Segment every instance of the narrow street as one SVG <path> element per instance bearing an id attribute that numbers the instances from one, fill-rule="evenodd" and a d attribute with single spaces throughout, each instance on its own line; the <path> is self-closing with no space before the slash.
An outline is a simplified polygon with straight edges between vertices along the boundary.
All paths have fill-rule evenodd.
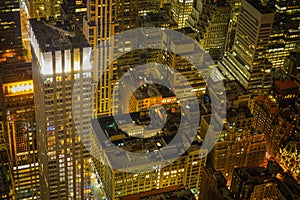
<path id="1" fill-rule="evenodd" d="M 22 37 L 23 46 L 27 51 L 27 56 L 25 56 L 26 63 L 27 62 L 31 62 L 32 58 L 31 52 L 30 37 L 30 29 L 29 18 L 26 12 L 26 7 L 25 0 L 21 0 L 20 7 L 20 19 L 21 23 Z"/>

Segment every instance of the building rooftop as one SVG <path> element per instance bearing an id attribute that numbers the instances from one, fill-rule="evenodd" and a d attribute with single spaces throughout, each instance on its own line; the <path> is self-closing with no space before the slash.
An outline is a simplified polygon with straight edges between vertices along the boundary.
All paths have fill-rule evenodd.
<path id="1" fill-rule="evenodd" d="M 155 84 L 155 86 L 158 90 L 160 94 L 161 94 L 163 98 L 171 97 L 175 97 L 175 94 L 168 88 L 164 86 L 157 84 Z"/>
<path id="2" fill-rule="evenodd" d="M 139 19 L 140 23 L 142 27 L 152 27 L 152 26 L 156 27 L 160 27 L 163 25 L 165 26 L 163 27 L 176 28 L 178 27 L 178 25 L 172 17 L 172 16 L 168 14 L 167 10 L 163 9 L 161 9 L 156 13 L 151 12 L 144 16 L 141 16 Z"/>
<path id="3" fill-rule="evenodd" d="M 227 101 L 230 101 L 238 99 L 239 96 L 249 94 L 237 81 L 225 81 L 224 85 L 225 87 Z"/>
<path id="4" fill-rule="evenodd" d="M 273 179 L 272 175 L 266 168 L 262 167 L 258 167 L 256 168 L 236 168 L 234 169 L 234 173 L 240 174 L 242 176 L 240 176 L 246 185 L 247 184 L 252 184 L 257 185 L 266 182 L 273 181 Z"/>
<path id="5" fill-rule="evenodd" d="M 137 100 L 140 100 L 148 98 L 157 97 L 161 96 L 161 94 L 154 84 L 145 84 L 141 86 L 141 87 L 134 91 L 133 95 L 135 96 Z"/>
<path id="6" fill-rule="evenodd" d="M 31 19 L 30 22 L 34 35 L 42 52 L 46 52 L 67 49 L 84 47 L 88 46 L 88 43 L 80 28 L 73 24 L 67 21 L 58 21 L 41 19 L 39 22 L 37 19 Z"/>
<path id="7" fill-rule="evenodd" d="M 115 168 L 123 168 L 127 169 L 131 167 L 134 162 L 138 162 L 140 168 L 152 166 L 156 163 L 159 163 L 161 159 L 168 161 L 178 157 L 175 155 L 188 155 L 192 152 L 199 151 L 202 144 L 201 142 L 193 142 L 195 138 L 188 137 L 193 133 L 193 130 L 184 130 L 186 134 L 177 134 L 181 120 L 180 115 L 169 115 L 163 128 L 158 130 L 156 129 L 153 130 L 146 128 L 142 131 L 142 127 L 139 126 L 132 128 L 133 124 L 143 123 L 146 124 L 150 122 L 149 117 L 145 116 L 145 112 L 138 112 L 136 113 L 130 113 L 132 119 L 127 119 L 120 115 L 120 119 L 117 119 L 121 128 L 119 128 L 114 118 L 115 117 L 102 117 L 98 118 L 97 122 L 100 126 L 104 134 L 95 132 L 99 142 L 99 145 L 108 158 L 108 162 Z M 186 152 L 178 143 L 170 144 L 175 135 L 181 140 L 190 144 L 193 143 Z M 146 134 L 149 132 L 156 134 L 146 138 L 133 136 L 123 131 L 136 131 L 142 134 Z M 142 153 L 136 156 L 142 156 L 143 164 L 140 160 L 136 161 L 137 157 L 133 157 L 126 152 Z M 168 154 L 162 154 L 159 150 L 164 147 L 168 150 Z M 95 130 L 95 124 L 93 124 L 93 129 Z M 161 130 L 160 134 L 156 133 Z M 181 123 L 185 123 L 184 119 Z M 145 155 L 148 159 L 144 159 Z M 119 147 L 118 150 L 114 147 Z"/>
<path id="8" fill-rule="evenodd" d="M 262 5 L 258 0 L 244 0 L 247 1 L 249 3 L 255 8 L 263 14 L 272 13 L 274 13 L 274 11 L 273 11 L 267 7 Z"/>
<path id="9" fill-rule="evenodd" d="M 275 81 L 275 85 L 276 89 L 279 89 L 280 91 L 285 90 L 294 89 L 298 89 L 299 87 L 299 85 L 294 81 L 290 79 L 284 79 L 286 80 Z"/>
<path id="10" fill-rule="evenodd" d="M 3 63 L 0 64 L 0 79 L 2 79 L 2 83 L 9 83 L 23 81 L 32 80 L 32 70 L 31 63 L 27 63 L 24 61 L 15 60 L 15 61 Z"/>
<path id="11" fill-rule="evenodd" d="M 207 167 L 205 167 L 205 171 L 214 178 L 217 184 L 217 187 L 220 188 L 226 187 L 226 182 L 227 182 L 225 178 L 221 172 L 220 171 L 216 171 L 213 167 L 209 166 Z"/>

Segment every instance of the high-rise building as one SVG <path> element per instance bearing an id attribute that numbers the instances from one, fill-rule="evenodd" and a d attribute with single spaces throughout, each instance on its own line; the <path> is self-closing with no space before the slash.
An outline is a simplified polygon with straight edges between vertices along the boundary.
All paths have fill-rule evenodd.
<path id="1" fill-rule="evenodd" d="M 230 189 L 235 199 L 239 200 L 254 199 L 268 199 L 291 200 L 295 200 L 299 199 L 300 195 L 300 186 L 295 179 L 292 178 L 290 174 L 285 172 L 277 163 L 273 161 L 269 161 L 266 168 L 262 167 L 252 168 L 236 168 L 234 171 L 233 180 Z"/>
<path id="2" fill-rule="evenodd" d="M 61 15 L 63 19 L 74 21 L 74 22 L 79 24 L 82 29 L 83 27 L 83 19 L 87 12 L 87 7 L 86 0 L 63 0 L 61 6 Z"/>
<path id="3" fill-rule="evenodd" d="M 297 149 L 300 138 L 298 134 L 299 130 L 299 105 L 297 102 L 299 85 L 295 81 L 288 79 L 283 80 L 275 80 L 273 84 L 272 89 L 269 93 L 259 96 L 255 104 L 253 112 L 254 118 L 253 125 L 257 131 L 264 132 L 266 136 L 266 146 L 268 154 L 278 161 L 286 170 L 292 172 L 295 177 L 299 178 L 300 176 L 298 168 L 294 161 L 298 159 L 299 154 Z"/>
<path id="4" fill-rule="evenodd" d="M 177 24 L 178 24 L 178 28 L 182 28 L 185 27 L 186 21 L 187 20 L 189 15 L 191 14 L 193 6 L 193 0 L 169 0 L 166 2 L 170 3 L 171 7 L 171 11 L 174 19 Z"/>
<path id="5" fill-rule="evenodd" d="M 285 57 L 287 57 L 291 51 L 295 50 L 296 46 L 300 44 L 300 21 L 299 17 L 300 13 L 300 1 L 298 0 L 291 1 L 281 0 L 272 0 L 271 3 L 275 11 L 275 15 L 274 20 L 272 31 L 270 37 L 268 50 L 267 55 L 268 60 L 272 63 L 274 67 L 282 67 L 284 62 Z"/>
<path id="6" fill-rule="evenodd" d="M 271 70 L 272 66 L 267 59 L 265 55 L 267 51 L 270 33 L 272 29 L 272 25 L 274 17 L 274 12 L 263 6 L 259 2 L 252 0 L 242 0 L 241 7 L 241 11 L 239 16 L 235 38 L 232 52 L 228 52 L 220 63 L 219 67 L 226 77 L 230 78 L 234 77 L 241 85 L 251 93 L 255 93 L 268 88 L 271 86 Z"/>
<path id="7" fill-rule="evenodd" d="M 203 77 L 205 72 L 199 73 L 198 69 L 197 69 L 189 62 L 180 55 L 190 56 L 194 56 L 198 58 L 195 62 L 199 67 L 203 63 L 209 65 L 214 63 L 204 63 L 204 59 L 203 55 L 197 55 L 194 51 L 196 48 L 196 43 L 184 37 L 188 36 L 193 39 L 197 38 L 196 37 L 196 33 L 191 27 L 184 28 L 176 30 L 187 36 L 176 37 L 172 38 L 172 35 L 169 37 L 162 35 L 163 42 L 162 43 L 162 48 L 166 48 L 165 45 L 171 41 L 167 41 L 173 39 L 171 47 L 171 52 L 165 51 L 161 52 L 162 55 L 159 56 L 159 60 L 162 64 L 180 72 L 180 75 L 171 71 L 159 72 L 166 79 L 172 84 L 174 88 L 172 88 L 176 94 L 181 94 L 183 99 L 188 98 L 194 96 L 194 94 L 199 95 L 205 93 L 206 84 Z M 188 86 L 188 84 L 193 88 L 189 90 L 182 86 Z M 186 80 L 182 80 L 181 76 L 185 76 Z"/>
<path id="8" fill-rule="evenodd" d="M 230 189 L 235 198 L 240 200 L 245 199 L 257 199 L 276 198 L 274 191 L 275 191 L 276 186 L 273 180 L 272 174 L 265 168 L 256 168 L 252 169 L 246 168 L 238 168 L 234 170 L 234 172 L 233 179 L 231 184 Z"/>
<path id="9" fill-rule="evenodd" d="M 187 25 L 194 29 L 198 34 L 197 38 L 200 42 L 201 46 L 208 52 L 214 61 L 221 60 L 224 54 L 229 22 L 230 21 L 231 9 L 230 5 L 223 1 L 211 2 L 201 1 L 197 1 L 194 6 L 192 12 L 187 21 Z"/>
<path id="10" fill-rule="evenodd" d="M 90 176 L 90 163 L 89 148 L 90 122 L 92 111 L 90 110 L 92 101 L 91 96 L 91 67 L 89 63 L 91 48 L 80 29 L 67 23 L 61 23 L 53 21 L 38 21 L 34 19 L 31 22 L 31 37 L 33 57 L 32 63 L 33 73 L 35 107 L 38 111 L 36 114 L 37 144 L 38 148 L 38 157 L 40 172 L 40 179 L 41 199 L 91 199 Z M 80 105 L 72 105 L 72 95 L 76 95 L 82 101 Z M 80 84 L 75 85 L 79 80 Z"/>
<path id="11" fill-rule="evenodd" d="M 212 9 L 210 11 L 209 21 L 206 28 L 205 27 L 205 32 L 202 33 L 199 39 L 200 39 L 200 43 L 203 48 L 207 51 L 214 61 L 216 61 L 221 60 L 224 54 L 225 50 L 225 45 L 228 29 L 228 27 L 230 19 L 230 12 L 231 10 L 229 4 L 226 3 L 221 1 L 220 3 L 216 3 L 212 5 Z"/>
<path id="12" fill-rule="evenodd" d="M 161 0 L 139 0 L 138 3 L 138 14 L 139 16 L 143 16 L 147 14 L 148 13 L 153 12 L 157 12 L 162 5 L 161 6 L 162 2 Z"/>
<path id="13" fill-rule="evenodd" d="M 94 74 L 94 80 L 101 80 L 96 83 L 93 88 L 95 96 L 94 107 L 93 115 L 97 115 L 106 114 L 111 114 L 112 111 L 111 104 L 112 97 L 111 97 L 113 85 L 113 75 L 114 71 L 113 66 L 109 66 L 108 60 L 112 60 L 113 56 L 113 52 L 111 47 L 106 43 L 100 43 L 105 40 L 106 40 L 114 35 L 116 30 L 115 30 L 118 25 L 115 18 L 116 16 L 115 1 L 111 0 L 102 1 L 98 0 L 94 0 L 87 3 L 87 15 L 83 22 L 83 31 L 86 37 L 94 50 L 93 64 L 97 70 Z M 101 50 L 101 53 L 100 53 L 96 50 Z M 106 65 L 107 69 L 104 69 Z"/>
<path id="14" fill-rule="evenodd" d="M 97 169 L 106 195 L 108 199 L 116 199 L 119 197 L 149 191 L 155 189 L 165 188 L 176 185 L 182 185 L 187 187 L 197 194 L 201 183 L 203 169 L 206 164 L 207 149 L 200 149 L 202 143 L 194 142 L 189 149 L 173 162 L 170 162 L 170 155 L 164 156 L 162 162 L 155 159 L 151 162 L 139 162 L 132 166 L 128 165 L 128 161 L 131 160 L 130 156 L 120 150 L 116 150 L 108 143 L 102 143 L 97 139 L 97 153 L 92 154 L 98 162 Z M 133 122 L 140 126 L 147 120 L 147 116 L 142 112 L 137 113 L 131 113 L 132 120 L 122 120 L 116 123 L 113 117 L 102 117 L 98 118 L 98 122 L 102 129 L 107 135 L 114 145 L 127 151 L 136 153 L 149 151 L 150 152 L 158 152 L 161 147 L 167 145 L 169 137 L 177 133 L 176 122 L 167 122 L 166 125 L 158 136 L 158 130 L 150 130 L 143 132 L 141 127 L 132 128 Z M 116 163 L 115 157 L 119 163 L 120 169 L 116 169 L 108 163 Z M 148 134 L 151 137 L 140 139 L 134 137 L 134 136 Z M 170 164 L 163 167 L 161 165 L 166 162 Z M 96 138 L 99 138 L 97 135 L 102 133 L 95 132 Z M 181 151 L 176 146 L 174 151 Z M 145 171 L 140 171 L 140 169 L 150 169 Z M 125 169 L 134 169 L 134 171 L 129 171 Z M 168 148 L 174 148 L 171 144 Z M 179 117 L 174 120 L 179 120 Z"/>
<path id="15" fill-rule="evenodd" d="M 236 32 L 237 25 L 238 19 L 240 12 L 241 4 L 241 0 L 227 0 L 226 2 L 230 4 L 231 10 L 230 20 L 228 26 L 228 31 L 225 46 L 225 51 L 229 51 L 232 50 L 232 47 L 234 43 L 234 40 Z"/>
<path id="16" fill-rule="evenodd" d="M 22 38 L 21 34 L 20 15 L 20 10 L 19 1 L 17 0 L 9 0 L 7 1 L 1 1 L 0 4 L 0 62 L 5 60 L 6 57 L 10 57 L 15 55 L 19 55 L 21 50 L 22 50 Z"/>
<path id="17" fill-rule="evenodd" d="M 60 0 L 50 0 L 52 1 L 44 0 L 26 0 L 26 5 L 28 12 L 30 18 L 47 18 L 52 17 L 56 18 L 61 15 L 61 5 L 62 1 Z"/>
<path id="18" fill-rule="evenodd" d="M 265 158 L 266 149 L 265 144 L 265 134 L 257 132 L 251 129 L 251 125 L 253 117 L 248 107 L 240 107 L 238 108 L 233 108 L 227 111 L 227 122 L 223 131 L 220 135 L 219 139 L 212 150 L 209 154 L 208 159 L 213 168 L 218 171 L 221 171 L 227 180 L 227 185 L 230 185 L 231 180 L 234 168 L 239 167 L 254 167 L 264 162 Z M 202 118 L 203 121 L 207 118 Z"/>
<path id="19" fill-rule="evenodd" d="M 17 60 L 0 65 L 0 82 L 2 86 L 0 95 L 2 108 L 4 112 L 3 114 L 5 135 L 8 148 L 10 165 L 10 172 L 12 175 L 11 183 L 14 196 L 17 199 L 35 199 L 39 198 L 39 174 L 37 152 L 35 121 L 35 114 L 33 94 L 33 85 L 31 63 L 27 63 Z"/>
<path id="20" fill-rule="evenodd" d="M 232 200 L 234 199 L 231 193 L 227 187 L 226 184 L 226 180 L 222 173 L 220 171 L 216 171 L 211 167 L 205 167 L 203 171 L 203 175 L 200 188 L 200 192 L 199 199 L 204 200 L 208 200 L 212 199 L 219 200 L 227 199 L 228 200 Z"/>
<path id="21" fill-rule="evenodd" d="M 115 6 L 115 19 L 118 24 L 117 31 L 118 32 L 120 32 L 136 28 L 138 27 L 138 0 L 117 0 Z"/>

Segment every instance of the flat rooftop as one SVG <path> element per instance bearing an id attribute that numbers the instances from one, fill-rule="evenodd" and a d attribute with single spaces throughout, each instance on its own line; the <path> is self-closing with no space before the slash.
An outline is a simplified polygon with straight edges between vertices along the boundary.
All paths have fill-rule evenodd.
<path id="1" fill-rule="evenodd" d="M 9 83 L 23 81 L 32 80 L 32 67 L 30 62 L 26 63 L 27 62 L 23 61 L 15 60 L 17 61 L 2 63 L 0 65 L 0 78 L 1 78 L 3 83 Z"/>
<path id="2" fill-rule="evenodd" d="M 249 3 L 255 8 L 263 14 L 272 13 L 274 13 L 274 11 L 273 11 L 267 7 L 262 5 L 258 0 L 245 0 Z"/>
<path id="3" fill-rule="evenodd" d="M 140 100 L 148 98 L 163 96 L 161 94 L 154 84 L 145 84 L 143 85 L 139 88 L 136 90 L 135 91 L 133 94 L 136 98 L 138 100 Z"/>
<path id="4" fill-rule="evenodd" d="M 42 19 L 39 21 L 36 19 L 30 19 L 30 22 L 33 32 L 41 50 L 44 52 L 54 51 L 67 49 L 84 47 L 88 46 L 88 43 L 80 28 L 73 24 L 67 21 L 58 21 Z"/>
<path id="5" fill-rule="evenodd" d="M 280 90 L 296 89 L 298 89 L 299 86 L 298 85 L 296 82 L 290 79 L 286 79 L 286 80 L 279 81 L 275 81 L 275 85 L 277 89 L 278 88 Z"/>
<path id="6" fill-rule="evenodd" d="M 170 16 L 166 10 L 162 9 L 160 9 L 159 12 L 155 13 L 151 12 L 144 16 L 142 16 L 139 18 L 140 22 L 143 26 L 147 26 L 151 25 L 158 26 L 158 27 L 163 24 L 166 24 L 171 27 L 177 27 L 178 25 L 172 17 L 173 16 Z"/>

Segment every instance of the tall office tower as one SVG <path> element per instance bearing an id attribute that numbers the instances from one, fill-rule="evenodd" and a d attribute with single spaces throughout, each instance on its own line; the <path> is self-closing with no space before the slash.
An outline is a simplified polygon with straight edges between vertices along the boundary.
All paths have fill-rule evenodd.
<path id="1" fill-rule="evenodd" d="M 153 12 L 157 12 L 162 5 L 161 4 L 161 0 L 139 0 L 138 3 L 138 14 L 139 16 L 143 16 L 147 14 L 148 13 Z"/>
<path id="2" fill-rule="evenodd" d="M 87 9 L 86 0 L 63 0 L 61 6 L 61 15 L 63 19 L 74 21 L 74 22 L 79 24 L 82 29 L 83 27 L 83 21 L 85 14 L 86 16 Z"/>
<path id="3" fill-rule="evenodd" d="M 117 32 L 120 32 L 136 28 L 138 27 L 138 0 L 117 0 L 115 6 L 115 18 L 118 24 Z"/>
<path id="4" fill-rule="evenodd" d="M 28 12 L 30 18 L 46 18 L 53 17 L 57 18 L 61 13 L 61 5 L 62 1 L 60 0 L 50 0 L 52 1 L 46 0 L 26 0 L 26 5 Z"/>
<path id="5" fill-rule="evenodd" d="M 31 63 L 26 63 L 23 61 L 13 61 L 0 65 L 0 82 L 2 85 L 0 95 L 3 112 L 4 122 L 4 128 L 6 135 L 6 141 L 9 148 L 9 159 L 11 164 L 12 184 L 12 188 L 15 199 L 35 199 L 39 198 L 39 174 L 37 152 L 35 122 L 35 114 L 33 94 L 33 85 Z"/>
<path id="6" fill-rule="evenodd" d="M 272 125 L 273 122 L 278 114 L 279 110 L 275 102 L 270 98 L 266 95 L 259 95 L 254 105 L 253 113 L 254 117 L 253 121 L 253 125 L 257 131 L 264 132 L 266 133 L 267 151 L 270 152 L 270 150 L 268 147 L 268 139 Z"/>
<path id="7" fill-rule="evenodd" d="M 41 199 L 91 199 L 90 178 L 90 164 L 89 147 L 90 121 L 92 112 L 90 109 L 92 100 L 91 89 L 91 68 L 89 61 L 91 50 L 84 36 L 79 28 L 66 23 L 57 23 L 54 21 L 38 21 L 32 18 L 31 23 L 31 37 L 33 57 L 33 72 L 35 107 L 38 111 L 36 114 L 36 120 L 38 155 L 40 173 Z M 72 105 L 72 95 L 76 95 L 82 102 L 78 105 Z"/>
<path id="8" fill-rule="evenodd" d="M 264 133 L 260 133 L 255 131 L 251 129 L 251 125 L 253 117 L 250 112 L 249 107 L 240 107 L 236 109 L 234 108 L 227 111 L 227 122 L 223 131 L 220 136 L 218 141 L 211 152 L 209 153 L 209 157 L 208 159 L 213 168 L 218 171 L 221 171 L 227 180 L 227 185 L 230 185 L 231 180 L 234 168 L 239 167 L 254 167 L 264 162 L 265 158 L 266 149 L 265 144 L 265 137 Z"/>
<path id="9" fill-rule="evenodd" d="M 230 12 L 231 10 L 229 5 L 220 1 L 223 3 L 214 3 L 213 8 L 210 12 L 210 16 L 209 18 L 210 20 L 206 27 L 205 32 L 201 33 L 200 34 L 200 43 L 203 48 L 207 51 L 214 61 L 216 61 L 221 60 L 224 54 L 225 50 L 225 46 L 226 38 L 228 30 L 228 26 L 230 19 Z"/>
<path id="10" fill-rule="evenodd" d="M 193 0 L 168 0 L 168 4 L 169 2 L 171 5 L 171 12 L 175 21 L 178 24 L 178 28 L 181 28 L 185 27 L 186 21 L 187 20 L 189 15 L 191 14 L 193 6 Z"/>
<path id="11" fill-rule="evenodd" d="M 299 17 L 300 13 L 300 1 L 296 0 L 292 1 L 280 0 L 275 1 L 273 0 L 274 4 L 275 15 L 272 32 L 270 36 L 269 46 L 267 54 L 267 57 L 274 67 L 282 67 L 284 60 L 284 58 L 288 56 L 291 51 L 295 50 L 296 46 L 300 44 L 300 21 Z"/>
<path id="12" fill-rule="evenodd" d="M 201 1 L 197 1 L 194 6 L 192 12 L 187 21 L 187 25 L 198 33 L 197 39 L 201 41 L 200 42 L 201 46 L 208 52 L 214 61 L 221 60 L 224 54 L 225 48 L 225 44 L 228 30 L 228 26 L 230 18 L 231 9 L 229 4 L 224 1 L 211 2 Z"/>
<path id="13" fill-rule="evenodd" d="M 117 27 L 117 23 L 115 20 L 116 13 L 115 6 L 115 1 L 111 0 L 102 1 L 98 0 L 88 0 L 87 3 L 87 15 L 83 22 L 83 31 L 88 41 L 92 46 L 95 51 L 93 60 L 93 64 L 97 71 L 93 74 L 95 80 L 100 80 L 93 88 L 95 96 L 94 105 L 94 115 L 111 114 L 112 110 L 111 105 L 111 98 L 113 83 L 113 66 L 110 66 L 105 69 L 104 70 L 104 66 L 108 66 L 108 60 L 112 60 L 113 56 L 112 48 L 108 46 L 103 46 L 107 43 L 102 43 L 100 42 L 107 39 L 115 34 L 115 28 Z M 101 48 L 103 53 L 99 54 L 96 48 Z M 99 47 L 100 43 L 102 46 Z"/>
<path id="14" fill-rule="evenodd" d="M 194 29 L 195 31 L 200 30 L 200 23 L 201 18 L 206 16 L 207 13 L 206 12 L 208 9 L 205 8 L 210 6 L 209 2 L 205 0 L 199 0 L 201 1 L 196 1 L 193 5 L 191 13 L 188 17 L 186 21 L 186 25 Z"/>
<path id="15" fill-rule="evenodd" d="M 270 10 L 254 0 L 242 0 L 241 7 L 241 12 L 239 16 L 233 49 L 233 52 L 227 53 L 220 64 L 219 67 L 223 72 L 226 77 L 231 78 L 231 74 L 245 89 L 252 93 L 257 93 L 270 87 L 271 85 L 271 70 L 272 66 L 265 56 L 268 48 L 268 43 L 274 17 L 274 13 Z"/>
<path id="16" fill-rule="evenodd" d="M 225 46 L 225 51 L 229 51 L 232 50 L 232 47 L 234 43 L 234 40 L 236 32 L 237 25 L 238 19 L 240 12 L 241 4 L 241 0 L 227 0 L 227 3 L 229 3 L 231 8 L 231 14 L 229 23 L 228 27 L 228 31 Z"/>
<path id="17" fill-rule="evenodd" d="M 7 1 L 1 1 L 0 4 L 0 58 L 0 62 L 5 61 L 5 57 L 10 57 L 15 55 L 19 55 L 19 54 L 22 49 L 21 24 L 20 26 L 20 10 L 19 1 L 17 0 L 9 0 Z"/>

